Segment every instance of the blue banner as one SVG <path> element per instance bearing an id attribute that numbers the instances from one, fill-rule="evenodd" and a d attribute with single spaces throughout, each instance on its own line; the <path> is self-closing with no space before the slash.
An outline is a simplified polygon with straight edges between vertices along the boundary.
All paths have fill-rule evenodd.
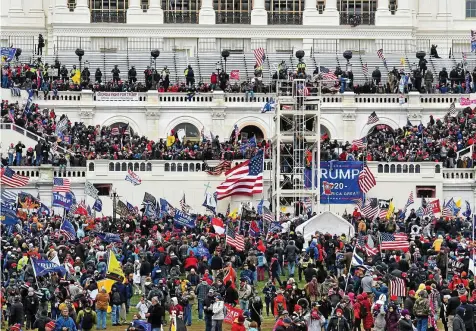
<path id="1" fill-rule="evenodd" d="M 203 242 L 201 239 L 198 244 L 197 251 L 199 257 L 202 258 L 205 256 L 209 259 L 210 257 L 211 259 L 211 255 L 208 249 L 208 248 L 205 247 Z"/>
<path id="2" fill-rule="evenodd" d="M 152 329 L 151 324 L 141 320 L 134 320 L 133 323 L 133 325 L 136 330 L 140 330 L 142 327 L 144 331 L 151 331 Z"/>
<path id="3" fill-rule="evenodd" d="M 98 212 L 101 212 L 102 210 L 102 201 L 99 199 L 97 199 L 94 204 L 93 207 L 94 210 Z"/>
<path id="4" fill-rule="evenodd" d="M 67 270 L 63 267 L 53 262 L 46 260 L 34 259 L 36 258 L 31 258 L 32 265 L 35 273 L 35 276 L 43 276 L 49 273 L 58 273 L 62 276 L 64 276 L 67 272 Z"/>
<path id="5" fill-rule="evenodd" d="M 16 214 L 16 211 L 8 208 L 6 208 L 2 203 L 1 208 L 0 219 L 3 225 L 7 226 L 16 225 L 18 222 L 18 218 Z"/>
<path id="6" fill-rule="evenodd" d="M 1 48 L 1 52 L 2 62 L 10 62 L 14 57 L 16 53 L 16 48 L 2 47 Z"/>
<path id="7" fill-rule="evenodd" d="M 119 234 L 109 233 L 97 233 L 97 237 L 102 241 L 104 241 L 108 243 L 114 242 L 118 243 L 122 243 L 122 241 L 120 238 Z"/>
<path id="8" fill-rule="evenodd" d="M 47 216 L 50 216 L 50 210 L 45 204 L 41 203 L 39 204 L 41 204 L 39 210 L 38 208 L 38 212 L 39 214 L 43 214 Z"/>
<path id="9" fill-rule="evenodd" d="M 61 195 L 63 194 L 57 192 L 53 192 L 52 206 L 57 207 L 65 208 L 66 209 L 70 209 L 70 208 L 74 203 L 75 198 L 72 194 L 68 192 L 64 195 Z"/>
<path id="10" fill-rule="evenodd" d="M 177 209 L 175 209 L 174 222 L 175 225 L 184 226 L 191 228 L 195 228 L 195 217 L 191 217 L 190 215 L 186 214 L 181 211 Z"/>
<path id="11" fill-rule="evenodd" d="M 355 161 L 332 161 L 328 162 L 320 162 L 320 169 L 321 174 L 320 190 L 321 204 L 351 204 L 356 199 L 363 198 L 363 193 L 360 188 L 358 182 L 359 175 L 363 167 L 363 162 Z M 305 168 L 305 188 L 311 188 L 312 176 L 312 170 Z M 317 186 L 317 176 L 315 176 L 315 186 Z"/>

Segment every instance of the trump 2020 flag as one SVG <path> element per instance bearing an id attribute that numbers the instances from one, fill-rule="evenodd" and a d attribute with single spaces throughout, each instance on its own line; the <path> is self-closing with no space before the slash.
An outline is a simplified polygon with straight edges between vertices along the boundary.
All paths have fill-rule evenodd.
<path id="1" fill-rule="evenodd" d="M 183 226 L 191 228 L 195 228 L 195 218 L 188 215 L 179 210 L 175 210 L 174 220 L 174 224 L 179 226 Z"/>
<path id="2" fill-rule="evenodd" d="M 94 204 L 93 206 L 93 210 L 98 211 L 96 212 L 101 212 L 102 210 L 102 201 L 100 199 L 96 199 Z"/>
<path id="3" fill-rule="evenodd" d="M 55 263 L 51 261 L 46 260 L 36 259 L 32 257 L 31 260 L 33 269 L 35 276 L 36 277 L 40 277 L 45 275 L 49 273 L 58 273 L 62 276 L 64 276 L 67 272 L 67 271 L 64 267 L 60 266 Z"/>
<path id="4" fill-rule="evenodd" d="M 60 233 L 66 238 L 69 240 L 75 240 L 76 238 L 76 232 L 73 225 L 69 221 L 65 219 L 61 225 L 60 229 Z"/>
<path id="5" fill-rule="evenodd" d="M 97 237 L 102 241 L 109 243 L 115 242 L 116 243 L 121 243 L 122 241 L 120 238 L 119 234 L 109 233 L 97 233 Z"/>
<path id="6" fill-rule="evenodd" d="M 142 327 L 144 331 L 151 331 L 152 329 L 151 324 L 141 320 L 134 320 L 133 323 L 133 325 L 136 330 L 140 330 Z"/>
<path id="7" fill-rule="evenodd" d="M 468 219 L 471 215 L 471 207 L 469 202 L 467 201 L 465 201 L 466 207 L 466 209 L 464 213 L 463 211 L 463 216 L 467 217 Z"/>

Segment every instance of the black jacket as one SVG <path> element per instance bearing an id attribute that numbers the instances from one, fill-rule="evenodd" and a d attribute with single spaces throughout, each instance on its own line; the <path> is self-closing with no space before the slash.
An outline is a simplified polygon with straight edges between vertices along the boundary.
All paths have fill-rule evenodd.
<path id="1" fill-rule="evenodd" d="M 452 297 L 448 300 L 447 311 L 447 316 L 451 316 L 449 315 L 455 316 L 457 307 L 460 305 L 460 301 L 459 297 Z"/>
<path id="2" fill-rule="evenodd" d="M 148 323 L 150 323 L 152 328 L 160 328 L 162 324 L 162 319 L 163 313 L 162 315 L 162 310 L 159 304 L 155 304 L 157 305 L 151 305 L 149 308 L 148 313 L 150 314 L 148 318 Z"/>
<path id="3" fill-rule="evenodd" d="M 333 316 L 329 321 L 328 327 L 327 330 L 330 331 L 350 331 L 350 327 L 348 322 L 345 317 L 337 318 L 337 316 Z"/>
<path id="4" fill-rule="evenodd" d="M 411 320 L 408 320 L 403 318 L 399 320 L 398 325 L 398 330 L 401 331 L 412 331 L 413 329 L 412 323 Z"/>
<path id="5" fill-rule="evenodd" d="M 24 321 L 25 311 L 24 313 L 23 305 L 19 302 L 15 303 L 14 302 L 10 308 L 10 324 L 14 324 L 18 323 L 22 325 Z"/>

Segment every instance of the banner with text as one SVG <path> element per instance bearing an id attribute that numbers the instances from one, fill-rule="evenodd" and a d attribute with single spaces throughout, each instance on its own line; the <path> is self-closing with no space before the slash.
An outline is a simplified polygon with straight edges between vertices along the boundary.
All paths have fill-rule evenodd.
<path id="1" fill-rule="evenodd" d="M 323 204 L 348 204 L 353 203 L 353 200 L 363 198 L 363 193 L 358 185 L 359 175 L 363 166 L 363 162 L 355 161 L 348 161 L 344 162 L 338 161 L 332 161 L 328 162 L 320 162 L 320 198 L 321 196 L 320 202 Z M 311 188 L 312 178 L 312 169 L 305 169 L 305 188 Z M 315 182 L 314 187 L 317 187 L 317 168 L 316 171 Z"/>
<path id="2" fill-rule="evenodd" d="M 223 322 L 229 324 L 233 324 L 234 320 L 240 316 L 243 315 L 243 310 L 239 308 L 231 306 L 232 305 L 226 304 L 225 305 L 227 313 Z"/>
<path id="3" fill-rule="evenodd" d="M 95 97 L 96 97 L 96 101 L 138 101 L 139 99 L 139 93 L 137 92 L 96 92 Z"/>

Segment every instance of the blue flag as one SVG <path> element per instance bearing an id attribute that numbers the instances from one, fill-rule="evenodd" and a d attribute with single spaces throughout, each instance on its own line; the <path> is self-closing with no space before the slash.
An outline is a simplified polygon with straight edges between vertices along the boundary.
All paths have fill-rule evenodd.
<path id="1" fill-rule="evenodd" d="M 263 209 L 264 199 L 263 197 L 259 203 L 258 202 L 257 209 L 257 213 L 258 215 L 262 215 L 263 213 Z"/>
<path id="2" fill-rule="evenodd" d="M 189 216 L 191 215 L 186 214 L 181 211 L 177 209 L 175 211 L 174 220 L 174 224 L 178 226 L 183 226 L 191 228 L 195 228 L 195 217 Z"/>
<path id="3" fill-rule="evenodd" d="M 1 47 L 1 52 L 2 62 L 10 62 L 14 57 L 16 53 L 16 48 L 5 47 Z"/>
<path id="4" fill-rule="evenodd" d="M 57 207 L 65 208 L 65 209 L 69 210 L 71 206 L 75 203 L 75 195 L 70 192 L 65 193 L 65 195 L 60 194 L 62 193 L 57 192 L 53 192 L 53 197 L 52 206 Z"/>
<path id="5" fill-rule="evenodd" d="M 15 211 L 7 208 L 2 204 L 1 207 L 1 213 L 0 218 L 3 225 L 8 226 L 12 226 L 17 224 L 18 222 L 18 218 Z"/>
<path id="6" fill-rule="evenodd" d="M 240 148 L 241 152 L 243 153 L 249 148 L 255 148 L 257 145 L 256 138 L 254 135 L 253 137 L 249 139 L 247 143 L 242 144 Z"/>
<path id="7" fill-rule="evenodd" d="M 87 211 L 88 215 L 92 215 L 92 211 L 90 206 L 88 204 L 87 209 Z"/>
<path id="8" fill-rule="evenodd" d="M 135 320 L 133 321 L 133 325 L 136 329 L 140 330 L 141 327 L 144 331 L 151 331 L 152 329 L 151 324 L 146 322 L 147 321 L 139 320 Z"/>
<path id="9" fill-rule="evenodd" d="M 211 256 L 210 252 L 209 252 L 208 248 L 205 247 L 203 242 L 201 239 L 198 244 L 198 248 L 197 252 L 200 258 L 204 258 L 202 257 L 206 256 L 208 260 Z"/>
<path id="10" fill-rule="evenodd" d="M 466 210 L 467 211 L 463 212 L 463 216 L 467 217 L 468 219 L 471 215 L 471 207 L 469 202 L 465 200 L 466 208 Z"/>
<path id="11" fill-rule="evenodd" d="M 143 215 L 147 217 L 153 218 L 152 217 L 156 216 L 156 209 L 152 204 L 148 203 L 146 205 L 145 203 Z"/>
<path id="12" fill-rule="evenodd" d="M 280 233 L 282 230 L 282 225 L 278 222 L 271 222 L 268 231 L 271 233 Z"/>
<path id="13" fill-rule="evenodd" d="M 96 200 L 93 206 L 93 210 L 98 211 L 96 212 L 101 212 L 102 210 L 102 201 L 100 199 L 96 199 Z"/>
<path id="14" fill-rule="evenodd" d="M 34 272 L 36 277 L 43 276 L 49 273 L 58 273 L 62 276 L 64 276 L 67 272 L 67 271 L 64 267 L 60 266 L 53 262 L 52 261 L 36 259 L 32 257 L 31 260 Z"/>
<path id="15" fill-rule="evenodd" d="M 50 216 L 50 210 L 45 204 L 41 203 L 40 208 L 38 210 L 38 214 L 43 214 L 43 212 L 46 216 Z"/>
<path id="16" fill-rule="evenodd" d="M 102 241 L 104 241 L 108 243 L 116 242 L 117 243 L 122 243 L 122 241 L 120 238 L 119 234 L 109 233 L 97 233 L 97 237 Z"/>
<path id="17" fill-rule="evenodd" d="M 73 225 L 67 220 L 65 218 L 60 228 L 60 232 L 63 236 L 69 240 L 75 240 L 77 236 L 76 237 L 76 232 Z"/>

